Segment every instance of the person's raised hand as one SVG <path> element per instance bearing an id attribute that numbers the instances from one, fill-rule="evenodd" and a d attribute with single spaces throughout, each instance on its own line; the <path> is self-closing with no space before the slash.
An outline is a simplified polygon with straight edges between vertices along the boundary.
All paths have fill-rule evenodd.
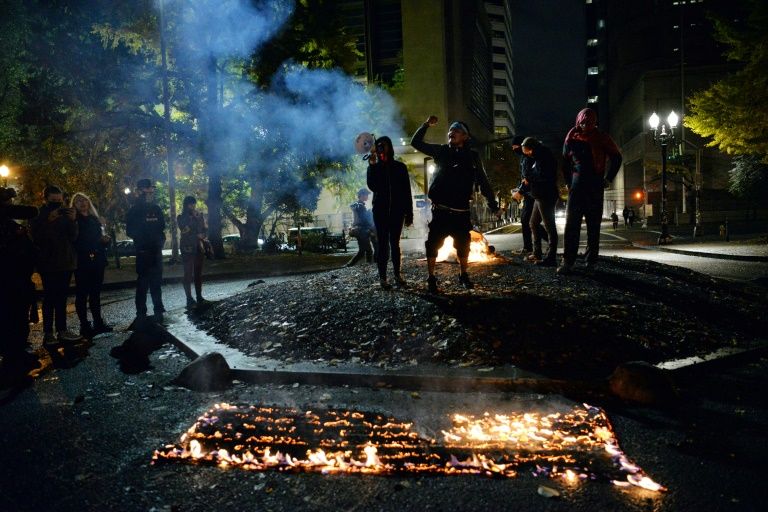
<path id="1" fill-rule="evenodd" d="M 431 115 L 430 115 L 427 120 L 426 123 L 428 126 L 432 127 L 436 125 L 438 121 L 438 120 L 437 116 Z"/>

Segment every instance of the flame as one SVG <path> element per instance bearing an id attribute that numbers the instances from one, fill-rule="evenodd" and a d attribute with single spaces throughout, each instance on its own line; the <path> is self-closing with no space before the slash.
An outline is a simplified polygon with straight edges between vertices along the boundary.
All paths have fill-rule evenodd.
<path id="1" fill-rule="evenodd" d="M 442 432 L 442 442 L 421 436 L 412 430 L 413 424 L 377 414 L 346 410 L 300 411 L 288 408 L 217 404 L 182 435 L 179 445 L 168 445 L 154 452 L 153 462 L 177 460 L 215 464 L 222 468 L 234 466 L 249 470 L 312 471 L 328 474 L 337 473 L 383 474 L 429 472 L 447 474 L 479 474 L 512 478 L 528 468 L 534 476 L 559 479 L 567 486 L 601 478 L 621 487 L 636 487 L 657 492 L 667 490 L 655 482 L 622 452 L 607 416 L 601 409 L 584 404 L 568 410 L 549 413 L 518 412 L 506 414 L 485 413 L 478 417 L 457 412 L 449 418 L 451 426 Z"/>
<path id="2" fill-rule="evenodd" d="M 480 262 L 487 262 L 492 261 L 493 256 L 489 249 L 490 246 L 486 238 L 480 233 L 474 230 L 470 232 L 471 240 L 468 261 L 473 263 Z M 443 244 L 438 251 L 437 262 L 448 261 L 454 262 L 459 261 L 454 246 L 454 239 L 450 236 L 445 239 Z"/>

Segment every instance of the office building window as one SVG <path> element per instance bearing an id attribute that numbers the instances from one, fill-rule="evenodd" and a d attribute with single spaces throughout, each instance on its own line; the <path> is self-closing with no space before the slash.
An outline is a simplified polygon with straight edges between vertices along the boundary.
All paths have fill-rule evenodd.
<path id="1" fill-rule="evenodd" d="M 588 66 L 587 73 L 589 75 L 597 75 L 598 73 L 598 67 L 596 66 L 590 66 L 589 68 Z"/>
<path id="2" fill-rule="evenodd" d="M 506 80 L 503 78 L 494 78 L 493 81 L 493 85 L 498 86 L 502 86 L 506 87 Z"/>
<path id="3" fill-rule="evenodd" d="M 596 95 L 588 97 L 587 102 L 591 104 L 594 104 L 598 102 L 598 97 L 599 96 Z"/>
<path id="4" fill-rule="evenodd" d="M 493 65 L 493 69 L 498 70 L 506 70 L 507 67 L 505 63 L 501 62 L 494 62 Z"/>
<path id="5" fill-rule="evenodd" d="M 495 96 L 495 101 L 498 102 L 506 102 L 507 100 L 507 95 L 497 94 Z"/>
<path id="6" fill-rule="evenodd" d="M 589 47 L 593 47 L 598 46 L 598 39 L 596 38 L 591 38 L 587 40 L 587 46 Z"/>

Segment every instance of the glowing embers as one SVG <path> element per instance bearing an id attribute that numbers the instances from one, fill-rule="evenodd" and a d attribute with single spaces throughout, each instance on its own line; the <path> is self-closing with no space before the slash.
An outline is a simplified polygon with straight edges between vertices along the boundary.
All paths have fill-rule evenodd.
<path id="1" fill-rule="evenodd" d="M 239 467 L 252 470 L 265 470 L 362 473 L 381 474 L 409 473 L 476 474 L 513 478 L 525 470 L 536 476 L 561 479 L 570 485 L 587 480 L 608 480 L 619 486 L 636 486 L 655 491 L 664 490 L 621 452 L 609 422 L 602 410 L 587 406 L 546 414 L 533 413 L 485 414 L 480 417 L 458 414 L 452 415 L 450 428 L 442 430 L 442 442 L 419 435 L 410 423 L 373 413 L 344 410 L 301 411 L 291 408 L 219 404 L 202 416 L 182 437 L 179 445 L 168 445 L 154 454 L 154 461 L 177 460 Z"/>
<path id="2" fill-rule="evenodd" d="M 473 230 L 470 233 L 470 251 L 468 257 L 468 262 L 487 262 L 492 261 L 495 256 L 495 251 L 483 234 Z M 457 262 L 457 253 L 454 247 L 454 242 L 453 238 L 449 236 L 445 240 L 443 244 L 439 249 L 436 261 L 440 262 L 444 261 Z"/>

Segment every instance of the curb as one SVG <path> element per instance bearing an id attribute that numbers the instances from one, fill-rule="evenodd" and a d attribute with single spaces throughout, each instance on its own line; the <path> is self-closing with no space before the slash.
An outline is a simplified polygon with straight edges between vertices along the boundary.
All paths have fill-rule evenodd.
<path id="1" fill-rule="evenodd" d="M 730 255 L 726 254 L 687 250 L 664 247 L 657 247 L 638 244 L 633 242 L 632 246 L 636 248 L 659 251 L 706 258 L 737 261 L 760 262 L 768 262 L 768 256 L 738 255 Z"/>
<path id="2" fill-rule="evenodd" d="M 447 368 L 443 371 L 426 372 L 418 369 L 396 370 L 382 370 L 366 367 L 358 371 L 347 369 L 333 369 L 329 368 L 302 370 L 279 369 L 275 367 L 270 369 L 249 369 L 235 368 L 231 369 L 231 378 L 254 384 L 272 383 L 277 384 L 292 384 L 365 387 L 374 388 L 389 388 L 451 392 L 488 391 L 558 393 L 587 392 L 602 389 L 603 382 L 588 382 L 553 379 L 538 376 L 533 374 L 529 377 L 514 377 L 501 375 L 485 376 L 462 374 L 462 369 Z M 182 336 L 163 325 L 163 329 L 167 334 L 175 346 L 192 360 L 206 352 L 196 350 L 187 343 Z M 176 311 L 166 315 L 171 320 L 178 315 L 184 315 L 183 311 Z"/>

